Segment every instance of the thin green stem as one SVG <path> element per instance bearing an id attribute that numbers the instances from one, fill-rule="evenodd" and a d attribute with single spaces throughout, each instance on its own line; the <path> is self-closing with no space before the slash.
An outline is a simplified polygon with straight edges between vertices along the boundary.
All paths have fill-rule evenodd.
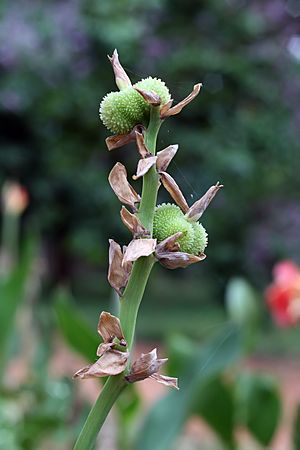
<path id="1" fill-rule="evenodd" d="M 74 450 L 89 450 L 93 448 L 97 436 L 112 406 L 115 402 L 124 388 L 126 387 L 126 382 L 122 374 L 118 376 L 109 377 L 101 391 L 101 392 L 97 400 L 89 414 L 82 430 L 74 447 Z"/>
<path id="2" fill-rule="evenodd" d="M 134 264 L 131 276 L 126 289 L 122 298 L 121 297 L 120 318 L 121 324 L 128 347 L 129 350 L 131 350 L 133 342 L 137 317 L 139 306 L 143 296 L 146 285 L 148 279 L 155 260 L 152 256 L 139 258 Z"/>
<path id="3" fill-rule="evenodd" d="M 139 258 L 134 264 L 127 286 L 121 299 L 120 314 L 120 319 L 125 337 L 130 351 L 133 344 L 138 311 L 151 270 L 155 261 L 154 257 L 150 255 L 151 256 Z M 110 410 L 126 385 L 123 373 L 122 375 L 111 377 L 107 380 L 99 396 L 88 417 L 73 450 L 91 450 L 96 440 L 97 435 L 105 420 Z M 152 233 L 153 221 L 153 217 L 156 204 L 158 185 L 158 174 L 153 166 L 150 171 L 143 177 L 143 185 L 141 201 L 139 211 L 139 217 L 144 226 Z M 151 107 L 150 120 L 149 125 L 145 133 L 145 142 L 149 151 L 154 155 L 156 150 L 156 141 L 161 122 L 159 114 L 160 112 L 160 107 Z"/>
<path id="4" fill-rule="evenodd" d="M 155 210 L 157 195 L 158 187 L 158 175 L 155 167 L 152 167 L 144 177 L 143 182 L 142 196 L 138 215 L 142 223 L 150 232 L 152 235 L 154 208 Z M 151 153 L 155 156 L 156 148 L 156 142 L 159 129 L 161 124 L 160 115 L 159 116 L 160 111 L 159 107 L 152 107 L 150 115 L 150 123 L 148 128 L 145 134 L 145 142 L 146 146 Z"/>

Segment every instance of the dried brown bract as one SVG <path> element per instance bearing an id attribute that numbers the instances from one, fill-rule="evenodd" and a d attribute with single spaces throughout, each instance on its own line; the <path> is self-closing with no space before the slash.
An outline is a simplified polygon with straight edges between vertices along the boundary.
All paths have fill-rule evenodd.
<path id="1" fill-rule="evenodd" d="M 162 108 L 161 113 L 161 119 L 164 119 L 170 116 L 175 115 L 181 112 L 181 110 L 195 98 L 199 93 L 203 84 L 199 83 L 195 85 L 194 86 L 193 91 L 184 99 L 176 105 L 172 107 L 171 108 L 171 104 L 167 109 L 166 105 Z"/>
<path id="2" fill-rule="evenodd" d="M 132 86 L 132 84 L 129 78 L 121 64 L 119 60 L 119 58 L 117 50 L 115 49 L 111 58 L 108 54 L 108 57 L 112 65 L 115 76 L 115 80 L 118 87 L 121 90 Z"/>
<path id="3" fill-rule="evenodd" d="M 150 236 L 150 232 L 143 226 L 139 219 L 137 215 L 131 213 L 123 206 L 120 212 L 121 218 L 123 223 L 129 230 L 132 234 L 134 238 L 138 238 Z"/>
<path id="4" fill-rule="evenodd" d="M 125 377 L 128 382 L 131 383 L 144 380 L 144 379 L 151 378 L 161 383 L 173 388 L 178 389 L 177 378 L 174 378 L 161 375 L 158 372 L 160 368 L 168 359 L 158 359 L 156 349 L 153 349 L 152 351 L 146 354 L 141 354 L 140 358 L 133 363 L 130 373 Z"/>
<path id="5" fill-rule="evenodd" d="M 109 350 L 100 357 L 94 364 L 86 366 L 78 371 L 74 374 L 73 378 L 78 378 L 82 379 L 112 376 L 118 375 L 124 371 L 126 367 L 129 355 L 129 353 L 116 350 Z"/>
<path id="6" fill-rule="evenodd" d="M 191 254 L 178 251 L 171 251 L 169 252 L 159 252 L 155 254 L 161 265 L 169 269 L 185 268 L 192 264 L 199 262 L 205 259 L 207 257 L 204 253 L 196 256 L 196 255 Z"/>
<path id="7" fill-rule="evenodd" d="M 150 156 L 143 159 L 140 159 L 138 163 L 136 175 L 133 175 L 132 179 L 136 180 L 141 177 L 145 175 L 150 169 L 152 167 L 156 164 L 157 158 L 157 156 Z"/>
<path id="8" fill-rule="evenodd" d="M 191 206 L 186 214 L 186 217 L 191 220 L 196 221 L 200 218 L 210 203 L 217 193 L 223 186 L 218 181 L 217 184 L 213 186 L 211 186 L 205 194 L 197 201 Z"/>
<path id="9" fill-rule="evenodd" d="M 160 255 L 165 253 L 168 252 L 173 252 L 178 251 L 180 250 L 180 246 L 178 242 L 178 239 L 182 236 L 183 232 L 178 232 L 174 234 L 165 239 L 158 244 L 157 244 L 155 252 L 156 255 Z"/>
<path id="10" fill-rule="evenodd" d="M 119 148 L 127 144 L 136 140 L 136 132 L 137 132 L 141 133 L 144 128 L 143 126 L 139 124 L 134 127 L 129 133 L 125 134 L 119 134 L 110 136 L 105 140 L 107 147 L 109 151 Z"/>
<path id="11" fill-rule="evenodd" d="M 138 130 L 135 130 L 136 140 L 139 153 L 143 159 L 144 158 L 145 158 L 152 155 L 147 148 L 145 144 L 144 137 L 142 131 Z"/>
<path id="12" fill-rule="evenodd" d="M 124 342 L 124 337 L 119 318 L 107 312 L 103 311 L 100 315 L 97 329 L 99 334 L 102 338 L 105 344 L 111 342 L 116 338 L 120 341 Z M 126 342 L 125 345 L 126 347 Z"/>
<path id="13" fill-rule="evenodd" d="M 169 193 L 173 199 L 182 210 L 185 214 L 189 209 L 189 206 L 178 185 L 171 175 L 170 175 L 166 172 L 160 172 L 160 178 L 164 187 Z"/>
<path id="14" fill-rule="evenodd" d="M 108 178 L 110 184 L 115 193 L 121 202 L 130 206 L 134 210 L 132 211 L 136 211 L 136 207 L 135 204 L 140 202 L 140 197 L 129 183 L 127 179 L 127 173 L 126 169 L 124 165 L 118 162 L 115 165 L 111 171 Z"/>
<path id="15" fill-rule="evenodd" d="M 126 350 L 127 345 L 123 335 L 119 319 L 107 312 L 102 312 L 99 319 L 98 326 L 98 332 L 103 339 L 103 343 L 100 344 L 97 350 L 97 354 L 99 358 L 95 363 L 84 367 L 75 373 L 73 377 L 82 379 L 98 377 L 102 377 L 118 375 L 124 371 L 128 362 L 129 354 Z M 124 351 L 119 350 L 120 347 L 124 347 Z"/>
<path id="16" fill-rule="evenodd" d="M 141 95 L 148 104 L 154 106 L 158 106 L 161 104 L 161 100 L 159 95 L 152 91 L 149 91 L 137 88 L 138 87 L 133 88 Z"/>
<path id="17" fill-rule="evenodd" d="M 117 293 L 121 296 L 125 287 L 126 287 L 131 270 L 132 266 L 131 262 L 126 263 L 128 264 L 123 264 L 123 253 L 119 244 L 117 244 L 114 240 L 110 239 L 109 241 L 110 245 L 109 250 L 109 259 L 108 280 L 111 286 L 115 289 Z"/>
<path id="18" fill-rule="evenodd" d="M 127 264 L 130 260 L 132 262 L 143 256 L 148 256 L 154 253 L 156 245 L 156 239 L 133 239 L 129 244 L 125 252 L 123 260 L 123 264 Z"/>
<path id="19" fill-rule="evenodd" d="M 171 145 L 162 150 L 157 153 L 157 163 L 156 161 L 157 170 L 160 174 L 160 172 L 165 172 L 167 169 L 171 161 L 175 155 L 178 149 L 178 145 L 176 143 L 175 145 Z"/>

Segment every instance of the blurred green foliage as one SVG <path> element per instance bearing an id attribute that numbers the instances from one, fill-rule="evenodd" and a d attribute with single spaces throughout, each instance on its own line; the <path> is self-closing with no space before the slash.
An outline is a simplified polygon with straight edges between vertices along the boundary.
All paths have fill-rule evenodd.
<path id="1" fill-rule="evenodd" d="M 171 143 L 180 143 L 180 150 L 170 169 L 190 201 L 201 195 L 213 183 L 219 180 L 226 186 L 202 220 L 209 233 L 208 260 L 183 275 L 187 286 L 194 285 L 201 301 L 210 302 L 221 292 L 231 275 L 244 275 L 257 286 L 264 286 L 274 260 L 284 257 L 299 258 L 300 250 L 298 237 L 300 209 L 297 197 L 300 188 L 299 181 L 298 135 L 299 109 L 295 94 L 299 83 L 299 60 L 288 49 L 290 40 L 296 32 L 296 20 L 283 1 L 245 2 L 238 0 L 222 2 L 212 0 L 185 2 L 166 0 L 147 2 L 136 0 L 101 1 L 89 0 L 42 2 L 38 0 L 21 0 L 18 4 L 4 0 L 1 4 L 2 20 L 0 54 L 1 75 L 0 84 L 0 183 L 9 178 L 17 178 L 30 190 L 31 203 L 24 222 L 30 230 L 41 232 L 50 269 L 49 286 L 67 279 L 77 297 L 91 300 L 108 297 L 109 290 L 105 278 L 107 259 L 107 239 L 111 237 L 125 244 L 130 238 L 119 219 L 119 203 L 108 186 L 107 175 L 116 160 L 125 161 L 130 173 L 134 172 L 137 156 L 133 146 L 108 154 L 104 142 L 107 133 L 98 118 L 98 104 L 105 93 L 116 89 L 107 55 L 117 46 L 122 61 L 133 81 L 148 75 L 159 76 L 166 81 L 176 102 L 185 96 L 198 80 L 205 84 L 201 95 L 179 116 L 170 120 L 163 126 L 158 145 L 160 149 Z M 161 295 L 150 290 L 149 296 L 153 301 Z M 172 286 L 173 275 L 164 270 L 164 278 L 168 277 Z M 168 195 L 161 190 L 160 201 L 168 200 Z M 196 304 L 186 299 L 185 306 Z"/>

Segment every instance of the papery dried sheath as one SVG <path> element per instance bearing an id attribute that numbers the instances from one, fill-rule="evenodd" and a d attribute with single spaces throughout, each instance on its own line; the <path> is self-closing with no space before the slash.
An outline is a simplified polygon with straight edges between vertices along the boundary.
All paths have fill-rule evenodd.
<path id="1" fill-rule="evenodd" d="M 145 228 L 140 221 L 137 215 L 131 213 L 123 206 L 120 213 L 122 221 L 126 227 L 127 227 L 134 237 L 135 238 L 144 237 L 149 235 L 150 237 L 150 232 L 147 230 Z"/>
<path id="2" fill-rule="evenodd" d="M 199 93 L 202 86 L 202 84 L 200 83 L 195 85 L 192 92 L 184 99 L 176 105 L 172 107 L 168 108 L 170 109 L 164 108 L 161 112 L 161 118 L 163 119 L 170 116 L 175 115 L 181 112 L 181 110 L 195 98 Z"/>
<path id="3" fill-rule="evenodd" d="M 158 256 L 167 252 L 172 252 L 181 250 L 180 249 L 180 247 L 178 243 L 178 239 L 184 234 L 182 232 L 178 232 L 168 237 L 156 245 L 155 254 L 158 255 Z"/>
<path id="4" fill-rule="evenodd" d="M 182 211 L 186 213 L 189 209 L 189 207 L 179 187 L 174 179 L 166 172 L 160 172 L 160 178 L 165 188 L 169 193 L 173 199 L 181 209 Z"/>
<path id="5" fill-rule="evenodd" d="M 171 377 L 159 374 L 160 373 L 155 373 L 148 377 L 156 381 L 169 387 L 174 388 L 177 390 L 179 390 L 178 383 L 178 379 L 174 377 Z"/>
<path id="6" fill-rule="evenodd" d="M 200 218 L 208 206 L 219 190 L 224 185 L 220 185 L 219 182 L 217 184 L 209 188 L 207 192 L 205 193 L 203 197 L 202 197 L 191 206 L 186 214 L 186 217 L 191 220 L 196 221 Z"/>
<path id="7" fill-rule="evenodd" d="M 170 109 L 172 105 L 174 100 L 172 99 L 170 99 L 166 104 L 161 107 L 160 111 L 160 115 L 161 119 L 163 119 L 167 116 L 165 116 L 166 112 Z"/>
<path id="8" fill-rule="evenodd" d="M 161 100 L 159 95 L 152 91 L 148 91 L 135 87 L 135 90 L 143 97 L 146 102 L 153 106 L 158 106 L 161 104 Z"/>
<path id="9" fill-rule="evenodd" d="M 151 154 L 147 148 L 145 144 L 143 133 L 139 130 L 135 130 L 135 133 L 138 150 L 142 158 L 146 158 L 147 156 L 151 156 Z"/>
<path id="10" fill-rule="evenodd" d="M 124 337 L 119 318 L 107 312 L 103 311 L 100 315 L 97 329 L 99 334 L 102 338 L 105 343 L 111 342 L 116 336 L 120 341 L 124 340 Z"/>
<path id="11" fill-rule="evenodd" d="M 171 161 L 175 155 L 178 149 L 178 145 L 177 144 L 175 145 L 171 145 L 161 151 L 160 150 L 157 154 L 157 162 L 156 164 L 158 173 L 159 172 L 165 172 L 167 169 Z"/>
<path id="12" fill-rule="evenodd" d="M 130 373 L 125 377 L 128 382 L 132 383 L 144 380 L 148 378 L 151 378 L 170 387 L 178 389 L 177 380 L 176 378 L 169 377 L 161 375 L 158 372 L 160 368 L 168 359 L 158 359 L 156 349 L 153 349 L 152 351 L 146 354 L 141 354 L 140 358 L 133 363 Z"/>
<path id="13" fill-rule="evenodd" d="M 154 253 L 156 245 L 156 239 L 135 239 L 130 242 L 125 252 L 123 260 L 123 264 L 129 263 L 127 262 L 129 261 L 135 261 L 139 258 L 143 256 L 148 256 Z"/>
<path id="14" fill-rule="evenodd" d="M 158 350 L 154 349 L 150 352 L 145 354 L 142 353 L 140 357 L 134 362 L 131 368 L 130 374 L 126 377 L 129 382 L 134 382 L 143 380 L 149 377 L 153 374 L 157 372 L 162 365 L 168 360 L 166 359 L 157 359 L 157 351 Z"/>
<path id="15" fill-rule="evenodd" d="M 120 63 L 117 50 L 115 49 L 111 58 L 109 55 L 108 57 L 112 65 L 115 76 L 115 80 L 117 85 L 120 90 L 125 89 L 132 86 L 132 84 L 129 78 L 124 69 Z"/>
<path id="16" fill-rule="evenodd" d="M 109 151 L 119 148 L 127 144 L 136 140 L 136 131 L 141 132 L 144 126 L 140 125 L 136 125 L 129 133 L 123 134 L 119 134 L 110 136 L 105 140 L 107 147 Z"/>
<path id="17" fill-rule="evenodd" d="M 81 379 L 98 377 L 113 376 L 121 373 L 125 370 L 129 356 L 128 352 L 114 348 L 117 343 L 113 340 L 118 339 L 118 345 L 123 346 L 125 351 L 127 347 L 119 319 L 107 312 L 102 312 L 99 318 L 98 327 L 98 332 L 104 341 L 99 346 L 97 350 L 97 354 L 100 358 L 93 364 L 86 366 L 75 373 L 74 378 L 81 378 Z"/>
<path id="18" fill-rule="evenodd" d="M 122 203 L 127 204 L 134 210 L 136 210 L 135 203 L 138 203 L 140 201 L 140 197 L 129 183 L 127 179 L 127 172 L 125 166 L 118 162 L 111 171 L 109 175 L 109 182 L 112 188 L 119 199 Z"/>
<path id="19" fill-rule="evenodd" d="M 122 295 L 122 291 L 126 286 L 131 270 L 131 264 L 129 263 L 126 265 L 122 264 L 123 262 L 123 254 L 120 245 L 111 239 L 109 241 L 110 245 L 109 250 L 109 263 L 108 276 L 108 280 L 111 286 L 116 290 L 119 295 Z"/>
<path id="20" fill-rule="evenodd" d="M 129 352 L 123 352 L 115 350 L 110 350 L 102 355 L 94 364 L 85 367 L 81 369 L 74 374 L 73 378 L 80 378 L 82 379 L 100 377 L 113 376 L 117 375 L 121 373 L 125 370 L 129 356 Z"/>
<path id="21" fill-rule="evenodd" d="M 198 256 L 187 253 L 173 251 L 175 252 L 163 252 L 156 254 L 157 259 L 159 260 L 160 264 L 169 269 L 185 268 L 194 263 L 200 262 L 206 258 L 205 254 L 198 255 Z"/>
<path id="22" fill-rule="evenodd" d="M 144 159 L 140 159 L 138 163 L 136 175 L 133 175 L 132 179 L 136 180 L 141 177 L 145 175 L 150 169 L 150 168 L 156 164 L 157 156 L 150 156 Z"/>

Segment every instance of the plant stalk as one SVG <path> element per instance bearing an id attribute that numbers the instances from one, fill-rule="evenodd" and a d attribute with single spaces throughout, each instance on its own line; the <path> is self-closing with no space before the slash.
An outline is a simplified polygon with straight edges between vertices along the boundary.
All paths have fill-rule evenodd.
<path id="1" fill-rule="evenodd" d="M 127 343 L 129 353 L 132 348 L 134 337 L 138 311 L 152 267 L 155 261 L 154 257 L 151 255 L 147 257 L 141 257 L 134 263 L 128 283 L 120 302 L 120 319 L 125 338 Z M 89 414 L 82 430 L 75 445 L 74 450 L 91 450 L 96 440 L 98 434 L 109 412 L 117 399 L 127 384 L 123 373 L 118 376 L 109 377 L 104 386 L 97 400 Z M 145 227 L 152 234 L 154 210 L 155 210 L 158 187 L 158 174 L 153 166 L 143 178 L 143 185 L 141 201 L 138 215 L 142 223 Z M 150 112 L 150 121 L 144 137 L 147 148 L 154 156 L 156 149 L 156 142 L 159 129 L 161 124 L 159 107 L 151 107 Z"/>

